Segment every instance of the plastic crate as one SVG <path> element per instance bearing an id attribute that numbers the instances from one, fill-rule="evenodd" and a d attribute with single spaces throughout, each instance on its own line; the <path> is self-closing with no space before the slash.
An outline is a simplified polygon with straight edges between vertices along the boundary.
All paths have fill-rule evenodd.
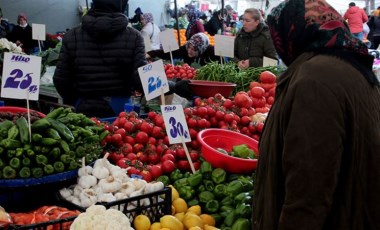
<path id="1" fill-rule="evenodd" d="M 99 202 L 96 204 L 102 205 L 106 207 L 106 209 L 113 208 L 122 212 L 128 217 L 131 223 L 137 215 L 143 214 L 149 217 L 152 222 L 158 221 L 162 216 L 171 214 L 172 197 L 171 188 L 166 186 L 164 189 L 151 193 L 115 201 L 107 203 Z M 78 210 L 85 212 L 86 208 L 73 204 L 60 196 L 58 191 L 58 197 L 64 201 L 68 202 Z M 148 199 L 150 204 L 148 205 L 144 205 L 145 199 Z M 130 204 L 134 206 L 132 209 L 127 209 Z"/>
<path id="2" fill-rule="evenodd" d="M 57 230 L 69 230 L 71 224 L 77 216 L 73 216 L 73 217 L 64 218 L 36 224 L 28 225 L 11 225 L 6 229 L 13 230 L 48 230 L 52 229 Z"/>

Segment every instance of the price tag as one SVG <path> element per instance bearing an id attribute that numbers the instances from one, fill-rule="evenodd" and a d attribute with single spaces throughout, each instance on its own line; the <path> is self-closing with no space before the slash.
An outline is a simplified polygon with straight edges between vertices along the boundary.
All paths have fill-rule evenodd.
<path id="1" fill-rule="evenodd" d="M 2 76 L 1 97 L 19 99 L 38 100 L 39 96 L 40 79 L 41 67 L 41 57 L 18 54 L 10 53 L 4 53 L 4 63 Z"/>
<path id="2" fill-rule="evenodd" d="M 179 49 L 178 43 L 174 36 L 174 30 L 172 29 L 169 29 L 162 31 L 159 35 L 162 46 L 165 53 Z"/>
<path id="3" fill-rule="evenodd" d="M 229 57 L 233 58 L 234 56 L 234 43 L 235 37 L 231 36 L 219 35 L 215 35 L 214 39 L 215 43 L 215 54 L 216 56 Z"/>
<path id="4" fill-rule="evenodd" d="M 275 59 L 269 58 L 264 56 L 263 59 L 263 67 L 272 66 L 276 66 L 278 65 L 278 61 Z"/>
<path id="5" fill-rule="evenodd" d="M 169 139 L 169 143 L 172 144 L 185 142 L 189 142 L 192 140 L 191 139 L 186 121 L 182 105 L 161 105 L 161 110 L 164 120 L 167 134 L 168 134 Z"/>
<path id="6" fill-rule="evenodd" d="M 32 26 L 32 38 L 35 40 L 45 41 L 46 39 L 45 24 L 37 24 L 33 23 Z"/>
<path id="7" fill-rule="evenodd" d="M 138 68 L 138 71 L 142 84 L 145 95 L 146 100 L 148 101 L 161 95 L 161 93 L 165 93 L 169 91 L 169 87 L 166 75 L 164 69 L 163 60 L 159 60 L 144 66 Z"/>

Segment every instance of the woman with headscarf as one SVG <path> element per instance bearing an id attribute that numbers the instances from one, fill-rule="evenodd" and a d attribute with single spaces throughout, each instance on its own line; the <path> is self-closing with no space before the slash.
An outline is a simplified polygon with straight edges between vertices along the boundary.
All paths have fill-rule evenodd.
<path id="1" fill-rule="evenodd" d="M 288 0 L 273 9 L 267 18 L 274 44 L 279 55 L 288 68 L 277 80 L 276 97 L 265 123 L 259 146 L 260 158 L 256 172 L 253 223 L 253 230 L 293 229 L 323 230 L 340 229 L 380 229 L 380 131 L 380 94 L 379 81 L 372 71 L 373 57 L 368 54 L 367 47 L 350 33 L 348 26 L 340 14 L 324 0 Z"/>
<path id="2" fill-rule="evenodd" d="M 141 31 L 142 36 L 145 37 L 149 39 L 151 45 L 151 49 L 154 50 L 160 49 L 160 45 L 161 45 L 159 34 L 160 33 L 160 29 L 155 23 L 154 25 L 153 15 L 150 13 L 146 13 L 141 16 L 141 23 L 143 27 Z"/>
<path id="3" fill-rule="evenodd" d="M 25 53 L 30 54 L 34 53 L 36 48 L 38 48 L 38 44 L 37 40 L 33 40 L 32 37 L 32 27 L 28 24 L 28 20 L 26 14 L 24 13 L 20 13 L 17 18 L 17 24 L 13 29 L 8 35 L 7 37 L 9 41 L 11 41 L 15 43 L 22 48 Z"/>
<path id="4" fill-rule="evenodd" d="M 183 62 L 189 64 L 196 63 L 202 66 L 212 61 L 219 61 L 221 57 L 215 56 L 214 51 L 214 46 L 210 45 L 209 38 L 203 33 L 197 33 L 190 38 L 185 44 L 186 45 L 181 46 L 178 50 L 172 51 L 172 55 L 174 59 L 183 59 Z M 170 52 L 166 53 L 162 50 L 154 50 L 147 52 L 147 58 L 161 58 L 166 60 L 170 60 Z"/>
<path id="5" fill-rule="evenodd" d="M 200 16 L 199 10 L 198 12 L 192 5 L 189 9 L 187 14 L 189 23 L 186 29 L 186 31 L 185 35 L 187 40 L 189 40 L 193 35 L 201 32 L 204 33 L 205 31 L 203 23 L 202 23 L 199 18 Z"/>

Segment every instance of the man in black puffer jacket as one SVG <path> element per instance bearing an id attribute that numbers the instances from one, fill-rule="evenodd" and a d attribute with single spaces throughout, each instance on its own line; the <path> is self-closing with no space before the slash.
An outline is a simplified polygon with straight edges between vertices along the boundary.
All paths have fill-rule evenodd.
<path id="1" fill-rule="evenodd" d="M 60 54 L 55 73 L 53 78 L 55 87 L 66 103 L 74 105 L 77 112 L 81 112 L 88 116 L 103 117 L 111 117 L 115 116 L 124 109 L 124 104 L 135 90 L 142 92 L 141 82 L 136 69 L 146 64 L 144 42 L 140 32 L 127 26 L 128 20 L 123 13 L 128 1 L 129 0 L 93 0 L 93 6 L 83 18 L 80 26 L 72 29 L 65 34 Z"/>

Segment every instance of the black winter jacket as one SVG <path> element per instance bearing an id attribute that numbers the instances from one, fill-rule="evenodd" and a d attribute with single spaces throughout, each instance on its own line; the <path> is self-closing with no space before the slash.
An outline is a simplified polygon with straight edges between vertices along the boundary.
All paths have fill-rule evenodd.
<path id="1" fill-rule="evenodd" d="M 83 17 L 82 25 L 75 28 L 66 33 L 64 37 L 59 59 L 53 79 L 58 92 L 66 101 L 73 102 L 78 98 L 95 99 L 104 97 L 121 96 L 129 97 L 133 89 L 142 91 L 141 83 L 136 69 L 146 64 L 144 42 L 140 33 L 136 30 L 127 26 L 128 20 L 122 13 L 106 13 L 90 10 L 88 14 Z"/>

